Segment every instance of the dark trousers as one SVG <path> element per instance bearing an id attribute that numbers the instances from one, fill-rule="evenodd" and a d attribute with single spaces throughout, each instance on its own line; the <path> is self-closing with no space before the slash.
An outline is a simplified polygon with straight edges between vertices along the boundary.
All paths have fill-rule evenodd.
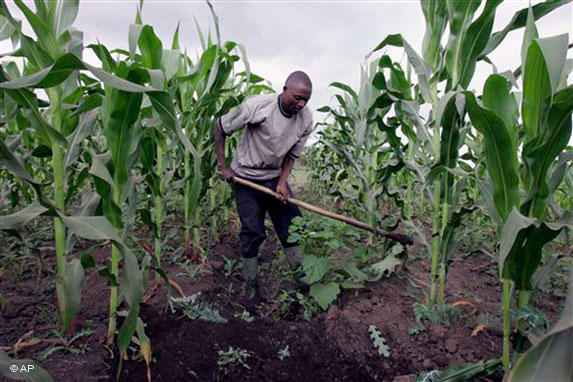
<path id="1" fill-rule="evenodd" d="M 259 247 L 266 237 L 264 222 L 267 211 L 281 243 L 284 248 L 298 245 L 295 243 L 288 243 L 288 230 L 293 218 L 301 215 L 299 208 L 288 203 L 283 203 L 279 200 L 271 196 L 243 185 L 238 184 L 234 184 L 235 195 L 237 204 L 237 209 L 241 224 L 241 230 L 239 236 L 241 255 L 244 257 L 251 258 L 257 256 Z M 263 186 L 275 191 L 278 183 L 278 178 L 267 180 L 248 180 Z M 287 186 L 290 194 L 290 187 Z"/>

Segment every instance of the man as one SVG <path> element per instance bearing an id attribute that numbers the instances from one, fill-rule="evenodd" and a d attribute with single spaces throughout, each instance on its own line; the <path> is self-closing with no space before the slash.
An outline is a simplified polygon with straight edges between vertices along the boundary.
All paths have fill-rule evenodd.
<path id="1" fill-rule="evenodd" d="M 312 84 L 308 75 L 301 71 L 296 71 L 289 75 L 280 95 L 268 94 L 249 97 L 243 103 L 214 123 L 215 145 L 219 172 L 225 180 L 230 181 L 233 176 L 244 178 L 274 190 L 280 195 L 279 199 L 238 184 L 234 185 L 238 212 L 241 223 L 239 238 L 246 297 L 252 299 L 258 296 L 258 285 L 256 277 L 258 270 L 257 256 L 259 247 L 266 237 L 264 225 L 265 215 L 268 211 L 292 270 L 300 265 L 301 259 L 300 249 L 296 243 L 287 243 L 288 229 L 293 218 L 301 215 L 298 208 L 285 202 L 290 193 L 287 181 L 294 162 L 302 153 L 313 126 L 312 113 L 306 105 L 312 94 Z M 248 129 L 239 144 L 230 169 L 226 165 L 224 150 L 225 137 L 244 127 Z"/>

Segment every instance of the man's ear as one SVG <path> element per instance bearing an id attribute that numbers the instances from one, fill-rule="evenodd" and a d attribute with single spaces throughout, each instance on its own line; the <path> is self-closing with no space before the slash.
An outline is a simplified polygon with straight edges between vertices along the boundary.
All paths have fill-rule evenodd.
<path id="1" fill-rule="evenodd" d="M 283 87 L 283 91 L 284 93 L 287 89 L 287 87 L 285 84 Z"/>

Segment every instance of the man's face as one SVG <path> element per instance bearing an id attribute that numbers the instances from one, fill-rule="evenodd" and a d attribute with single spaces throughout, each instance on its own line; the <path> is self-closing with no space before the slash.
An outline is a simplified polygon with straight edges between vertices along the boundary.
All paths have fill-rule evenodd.
<path id="1" fill-rule="evenodd" d="M 290 114 L 296 114 L 304 108 L 311 96 L 312 90 L 306 85 L 300 82 L 293 82 L 284 87 L 283 88 L 283 93 L 281 98 L 282 102 L 282 106 L 285 111 Z"/>

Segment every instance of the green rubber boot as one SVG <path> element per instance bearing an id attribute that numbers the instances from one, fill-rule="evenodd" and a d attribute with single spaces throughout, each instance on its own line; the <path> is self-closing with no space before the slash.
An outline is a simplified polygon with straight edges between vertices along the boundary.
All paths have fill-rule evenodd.
<path id="1" fill-rule="evenodd" d="M 298 246 L 294 246 L 283 248 L 283 249 L 291 270 L 294 271 L 302 264 L 302 252 L 301 247 L 297 245 Z"/>
<path id="2" fill-rule="evenodd" d="M 293 273 L 293 279 L 296 284 L 296 288 L 303 292 L 307 291 L 309 287 L 308 284 L 304 278 L 305 275 L 303 271 L 298 269 L 302 264 L 303 257 L 302 250 L 300 246 L 294 246 L 290 247 L 284 248 L 283 249 L 291 270 Z"/>
<path id="3" fill-rule="evenodd" d="M 249 258 L 241 257 L 242 268 L 242 272 L 245 282 L 243 294 L 247 299 L 252 300 L 259 297 L 259 292 L 257 279 L 258 267 L 258 258 L 256 257 Z"/>

